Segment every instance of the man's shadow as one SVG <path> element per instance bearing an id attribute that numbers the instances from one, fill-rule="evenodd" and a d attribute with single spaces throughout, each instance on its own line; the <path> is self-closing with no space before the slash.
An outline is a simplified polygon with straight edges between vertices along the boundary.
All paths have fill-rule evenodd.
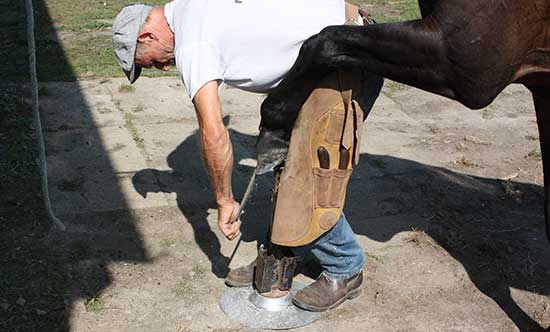
<path id="1" fill-rule="evenodd" d="M 538 317 L 539 323 L 527 314 L 513 299 L 510 292 L 511 288 L 550 296 L 550 246 L 545 236 L 543 212 L 544 189 L 533 184 L 472 176 L 395 157 L 363 154 L 350 180 L 346 209 L 347 217 L 355 232 L 376 241 L 385 242 L 400 232 L 414 230 L 423 232 L 437 242 L 446 252 L 463 265 L 470 279 L 481 292 L 493 299 L 521 331 L 543 331 L 550 322 Z"/>
<path id="2" fill-rule="evenodd" d="M 171 170 L 167 171 L 152 169 L 145 169 L 138 172 L 132 178 L 134 187 L 144 198 L 149 193 L 153 192 L 176 193 L 178 207 L 193 229 L 195 241 L 203 252 L 210 260 L 212 272 L 219 278 L 224 278 L 228 273 L 229 258 L 221 253 L 221 247 L 217 236 L 211 228 L 217 228 L 217 221 L 208 223 L 209 209 L 216 209 L 216 206 L 208 175 L 202 161 L 198 131 L 196 131 L 188 137 L 173 151 L 167 156 L 167 163 Z M 269 176 L 262 176 L 257 179 L 254 191 L 247 203 L 247 207 L 241 218 L 242 222 L 241 231 L 243 241 L 248 242 L 259 240 L 263 241 L 262 234 L 267 234 L 270 206 L 270 190 L 266 190 L 270 184 Z M 254 166 L 243 164 L 242 161 L 255 159 L 255 150 L 256 136 L 242 133 L 229 128 L 234 155 L 233 190 L 236 200 L 240 200 L 254 170 Z M 230 117 L 226 116 L 223 121 L 225 125 L 229 125 Z"/>

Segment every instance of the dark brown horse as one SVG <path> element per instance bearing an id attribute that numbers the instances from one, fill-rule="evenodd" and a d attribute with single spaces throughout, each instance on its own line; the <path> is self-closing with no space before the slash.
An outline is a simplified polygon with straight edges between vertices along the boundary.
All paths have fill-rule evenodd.
<path id="1" fill-rule="evenodd" d="M 329 26 L 304 43 L 298 59 L 284 80 L 262 105 L 262 130 L 258 144 L 259 165 L 270 165 L 279 157 L 300 108 L 316 82 L 329 72 L 338 68 L 357 68 L 456 100 L 468 107 L 476 109 L 488 106 L 509 83 L 522 83 L 532 92 L 538 124 L 543 164 L 545 191 L 545 217 L 548 236 L 550 240 L 550 208 L 549 204 L 550 174 L 550 0 L 419 0 L 422 19 L 408 22 L 363 26 Z"/>

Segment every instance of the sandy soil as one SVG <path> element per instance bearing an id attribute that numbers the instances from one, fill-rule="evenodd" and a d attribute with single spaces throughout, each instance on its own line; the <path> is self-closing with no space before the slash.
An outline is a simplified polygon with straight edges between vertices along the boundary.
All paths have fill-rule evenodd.
<path id="1" fill-rule="evenodd" d="M 468 110 L 454 102 L 394 83 L 387 83 L 365 126 L 361 163 L 354 172 L 348 189 L 347 216 L 369 258 L 362 296 L 323 315 L 319 321 L 298 331 L 544 331 L 550 324 L 550 245 L 544 237 L 542 173 L 535 117 L 529 93 L 520 86 L 509 87 L 491 106 L 479 111 Z M 128 92 L 118 91 L 124 80 L 116 79 L 47 84 L 42 106 L 47 144 L 51 186 L 55 209 L 69 229 L 65 234 L 52 234 L 52 245 L 65 253 L 64 268 L 68 274 L 66 303 L 71 331 L 247 331 L 237 323 L 229 320 L 216 305 L 224 289 L 223 278 L 234 243 L 226 241 L 217 230 L 215 207 L 198 151 L 195 114 L 177 78 L 142 79 Z M 261 96 L 225 88 L 221 99 L 236 153 L 235 194 L 240 197 L 252 171 Z M 243 244 L 231 267 L 248 263 L 255 257 L 255 240 L 262 237 L 268 224 L 270 177 L 261 178 L 243 219 Z"/>

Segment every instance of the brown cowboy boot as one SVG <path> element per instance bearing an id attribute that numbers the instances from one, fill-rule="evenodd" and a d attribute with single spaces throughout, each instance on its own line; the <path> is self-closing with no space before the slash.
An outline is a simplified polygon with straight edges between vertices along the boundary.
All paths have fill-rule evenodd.
<path id="1" fill-rule="evenodd" d="M 361 270 L 359 273 L 347 279 L 341 280 L 333 280 L 326 277 L 324 273 L 313 283 L 297 292 L 293 299 L 294 304 L 306 310 L 320 312 L 332 309 L 339 305 L 348 299 L 353 299 L 359 296 L 361 292 L 361 286 L 363 279 L 363 274 Z"/>
<path id="2" fill-rule="evenodd" d="M 250 264 L 235 269 L 231 269 L 227 276 L 225 280 L 226 285 L 233 287 L 247 287 L 252 285 L 254 277 L 254 268 L 256 264 L 256 258 Z"/>

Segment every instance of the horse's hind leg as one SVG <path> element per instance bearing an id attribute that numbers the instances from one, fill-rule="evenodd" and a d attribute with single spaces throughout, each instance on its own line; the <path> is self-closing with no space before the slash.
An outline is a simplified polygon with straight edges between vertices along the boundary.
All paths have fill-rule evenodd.
<path id="1" fill-rule="evenodd" d="M 262 120 L 265 128 L 270 130 L 291 128 L 300 108 L 313 87 L 312 82 L 316 82 L 333 70 L 340 68 L 354 68 L 363 70 L 452 98 L 456 97 L 450 84 L 451 70 L 445 51 L 444 42 L 436 22 L 427 18 L 426 20 L 389 24 L 377 24 L 364 27 L 354 26 L 333 26 L 325 28 L 321 33 L 309 39 L 303 44 L 297 60 L 284 79 L 262 104 Z"/>
<path id="2" fill-rule="evenodd" d="M 544 212 L 546 227 L 546 233 L 549 240 L 550 240 L 550 207 L 549 203 L 550 197 L 550 89 L 541 87 L 539 88 L 530 88 L 533 96 L 535 107 L 540 140 L 542 161 L 543 165 L 545 201 L 544 202 Z"/>
<path id="3" fill-rule="evenodd" d="M 259 165 L 272 165 L 281 154 L 273 151 L 284 151 L 276 147 L 287 139 L 300 109 L 317 82 L 331 71 L 340 68 L 351 68 L 369 72 L 447 96 L 453 98 L 454 93 L 449 85 L 449 66 L 439 28 L 431 19 L 391 24 L 370 25 L 365 27 L 353 26 L 333 26 L 325 28 L 320 34 L 310 38 L 303 44 L 297 60 L 282 82 L 264 101 L 261 106 L 262 130 L 257 146 Z"/>
<path id="4" fill-rule="evenodd" d="M 504 290 L 498 288 L 491 284 L 488 289 L 479 289 L 492 298 L 513 322 L 518 328 L 520 332 L 545 332 L 544 328 L 538 324 L 538 322 L 532 319 L 515 301 L 512 297 L 509 288 Z"/>

